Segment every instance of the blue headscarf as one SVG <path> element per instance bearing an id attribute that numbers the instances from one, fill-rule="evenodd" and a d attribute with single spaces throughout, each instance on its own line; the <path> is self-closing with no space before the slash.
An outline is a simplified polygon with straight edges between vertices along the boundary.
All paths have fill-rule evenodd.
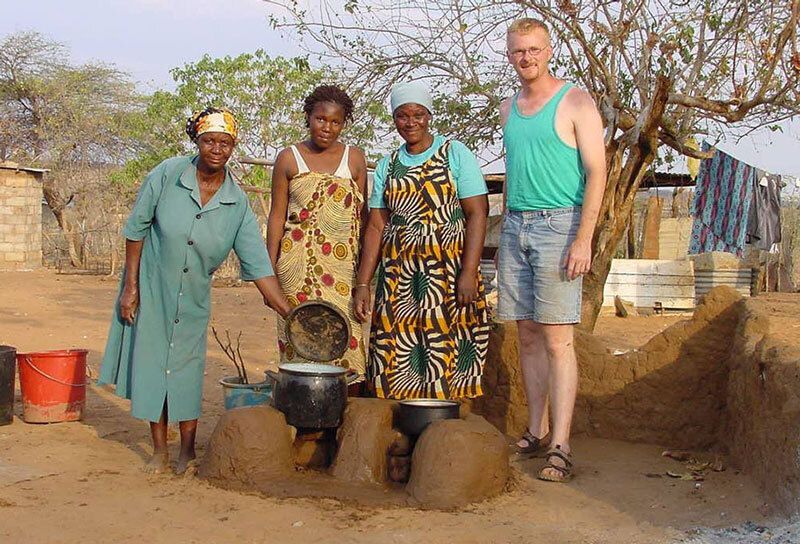
<path id="1" fill-rule="evenodd" d="M 391 88 L 390 99 L 392 113 L 402 105 L 411 103 L 418 104 L 426 108 L 429 113 L 433 114 L 433 107 L 431 95 L 426 85 L 417 81 L 397 83 Z"/>

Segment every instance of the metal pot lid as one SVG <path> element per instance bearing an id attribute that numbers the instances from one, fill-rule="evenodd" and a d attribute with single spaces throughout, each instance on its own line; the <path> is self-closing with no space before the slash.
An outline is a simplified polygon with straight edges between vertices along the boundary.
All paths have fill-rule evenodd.
<path id="1" fill-rule="evenodd" d="M 304 359 L 323 363 L 333 361 L 342 357 L 347 350 L 350 341 L 351 333 L 350 323 L 345 313 L 333 305 L 323 300 L 314 300 L 302 303 L 291 310 L 285 321 L 285 330 L 287 338 L 295 353 Z"/>
<path id="2" fill-rule="evenodd" d="M 345 368 L 333 365 L 309 363 L 287 363 L 279 365 L 279 371 L 297 375 L 316 376 L 339 376 L 343 375 L 348 371 Z"/>
<path id="3" fill-rule="evenodd" d="M 460 404 L 456 401 L 452 400 L 432 399 L 409 399 L 400 401 L 400 404 L 411 407 L 428 408 L 439 408 L 457 406 Z"/>

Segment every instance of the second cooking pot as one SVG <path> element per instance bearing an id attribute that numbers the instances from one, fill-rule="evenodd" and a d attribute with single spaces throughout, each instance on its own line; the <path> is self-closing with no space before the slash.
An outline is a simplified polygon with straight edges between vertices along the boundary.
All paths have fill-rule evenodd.
<path id="1" fill-rule="evenodd" d="M 347 375 L 347 370 L 341 367 L 330 365 L 306 363 L 287 363 L 279 366 L 279 372 L 266 371 L 267 376 L 275 381 L 273 400 L 275 408 L 284 413 L 287 423 L 295 427 L 320 429 L 338 427 L 341 423 L 347 400 L 347 384 L 358 378 L 358 374 Z"/>
<path id="2" fill-rule="evenodd" d="M 459 418 L 460 410 L 460 406 L 457 401 L 449 400 L 427 399 L 411 399 L 400 401 L 399 405 L 398 420 L 397 422 L 400 429 L 404 434 L 416 436 L 422 433 L 428 425 L 434 421 L 445 419 L 455 419 Z"/>

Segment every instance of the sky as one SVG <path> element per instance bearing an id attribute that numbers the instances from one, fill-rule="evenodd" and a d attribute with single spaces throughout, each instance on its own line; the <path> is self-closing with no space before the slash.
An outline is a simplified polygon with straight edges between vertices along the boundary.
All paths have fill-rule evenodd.
<path id="1" fill-rule="evenodd" d="M 274 10 L 259 0 L 0 0 L 0 36 L 19 31 L 37 31 L 67 46 L 74 62 L 100 61 L 114 64 L 131 75 L 145 91 L 172 87 L 172 79 L 168 70 L 197 60 L 207 53 L 215 57 L 240 54 L 262 48 L 274 56 L 302 54 L 298 44 L 287 40 L 269 26 L 268 17 Z"/>
<path id="2" fill-rule="evenodd" d="M 301 44 L 290 36 L 284 36 L 269 26 L 267 17 L 277 9 L 259 0 L 0 0 L 0 38 L 10 33 L 20 31 L 38 31 L 68 47 L 74 62 L 100 61 L 113 64 L 130 74 L 144 92 L 150 92 L 160 88 L 172 88 L 170 69 L 197 60 L 207 53 L 215 57 L 240 54 L 262 48 L 272 55 L 293 56 L 303 54 Z M 759 131 L 742 141 L 730 140 L 718 144 L 721 149 L 753 165 L 771 172 L 800 176 L 800 118 L 783 124 L 783 132 Z"/>

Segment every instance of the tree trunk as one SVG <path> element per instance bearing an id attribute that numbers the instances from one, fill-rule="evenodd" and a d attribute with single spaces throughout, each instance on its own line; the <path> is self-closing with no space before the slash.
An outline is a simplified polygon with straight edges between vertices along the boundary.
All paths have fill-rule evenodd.
<path id="1" fill-rule="evenodd" d="M 60 228 L 64 234 L 70 259 L 70 262 L 73 267 L 82 267 L 82 261 L 77 247 L 75 234 L 65 210 L 69 199 L 65 202 L 55 191 L 50 183 L 45 182 L 43 185 L 43 195 L 51 211 L 54 215 Z"/>
<path id="2" fill-rule="evenodd" d="M 583 279 L 583 298 L 581 328 L 590 332 L 594 330 L 603 302 L 603 291 L 613 258 L 624 236 L 629 223 L 636 193 L 656 157 L 659 144 L 659 121 L 664 114 L 671 82 L 667 77 L 659 75 L 650 107 L 641 113 L 633 126 L 615 139 L 609 139 L 606 143 L 606 160 L 607 182 L 592 243 L 594 257 L 590 271 Z"/>
<path id="3" fill-rule="evenodd" d="M 596 232 L 602 227 L 608 237 L 604 249 L 598 252 L 594 258 L 589 273 L 584 276 L 583 280 L 582 299 L 583 297 L 581 328 L 589 332 L 593 331 L 603 303 L 603 296 L 604 286 L 617 248 L 624 237 L 630 218 L 630 210 L 618 210 L 620 213 L 598 225 Z M 632 207 L 632 202 L 626 206 Z"/>
<path id="4" fill-rule="evenodd" d="M 64 209 L 60 209 L 58 213 L 54 212 L 58 223 L 64 234 L 70 259 L 71 265 L 76 268 L 81 268 L 83 265 L 83 261 L 81 257 L 82 252 L 78 250 L 77 235 L 75 230 Z"/>

